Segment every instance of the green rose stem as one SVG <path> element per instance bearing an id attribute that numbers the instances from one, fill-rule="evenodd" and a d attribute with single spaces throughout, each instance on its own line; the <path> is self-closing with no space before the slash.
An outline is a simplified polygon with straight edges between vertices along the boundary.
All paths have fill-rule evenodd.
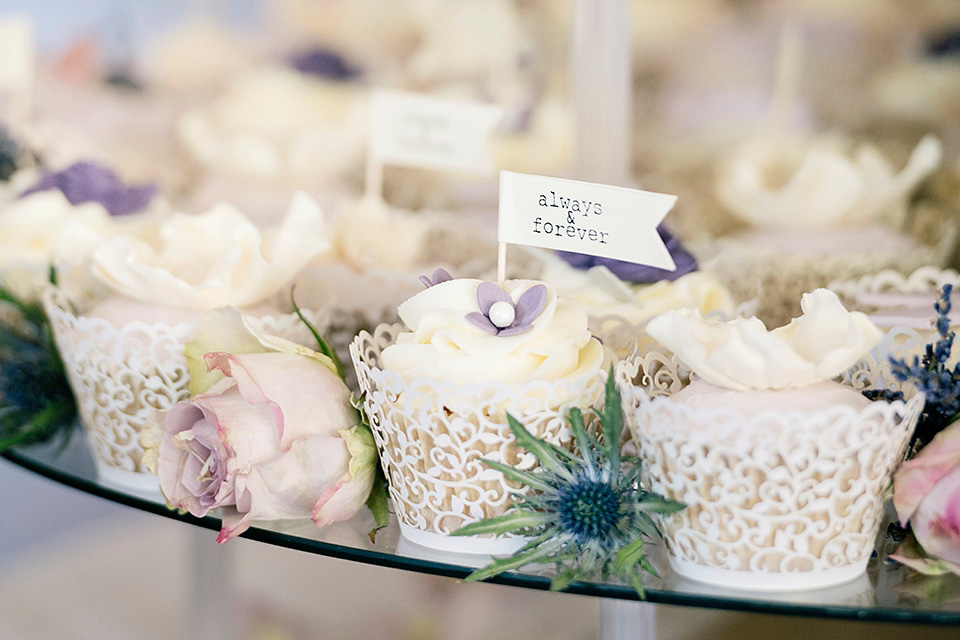
<path id="1" fill-rule="evenodd" d="M 622 458 L 620 449 L 623 424 L 620 394 L 611 368 L 606 382 L 604 410 L 595 412 L 600 422 L 600 436 L 596 436 L 587 429 L 582 412 L 575 408 L 569 412 L 568 419 L 577 449 L 574 453 L 532 435 L 516 418 L 508 414 L 508 422 L 518 444 L 536 457 L 541 465 L 537 471 L 524 471 L 492 460 L 482 459 L 485 464 L 528 488 L 529 494 L 516 496 L 509 513 L 468 524 L 451 534 L 457 536 L 512 533 L 532 537 L 530 541 L 512 556 L 498 559 L 469 575 L 467 581 L 483 580 L 532 563 L 555 563 L 557 572 L 551 583 L 551 590 L 561 590 L 578 580 L 607 579 L 612 576 L 630 583 L 643 599 L 642 572 L 658 575 L 645 555 L 644 538 L 655 539 L 660 536 L 650 513 L 669 514 L 684 508 L 683 504 L 642 489 L 639 484 L 641 465 L 638 458 Z"/>

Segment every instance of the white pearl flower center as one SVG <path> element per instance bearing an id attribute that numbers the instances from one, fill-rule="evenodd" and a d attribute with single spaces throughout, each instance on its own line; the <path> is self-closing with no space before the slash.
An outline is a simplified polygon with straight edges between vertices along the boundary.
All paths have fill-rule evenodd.
<path id="1" fill-rule="evenodd" d="M 496 301 L 491 307 L 489 311 L 489 319 L 495 326 L 502 329 L 511 325 L 515 318 L 515 310 L 512 304 L 505 301 Z"/>

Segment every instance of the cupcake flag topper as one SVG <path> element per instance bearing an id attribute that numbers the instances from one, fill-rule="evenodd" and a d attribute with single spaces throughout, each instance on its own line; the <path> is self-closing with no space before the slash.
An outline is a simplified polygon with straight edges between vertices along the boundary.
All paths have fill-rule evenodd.
<path id="1" fill-rule="evenodd" d="M 366 185 L 366 196 L 382 197 L 383 167 L 387 164 L 455 172 L 490 174 L 495 170 L 487 146 L 487 138 L 504 117 L 504 108 L 488 104 L 444 99 L 412 93 L 376 89 L 371 96 Z"/>
<path id="2" fill-rule="evenodd" d="M 32 116 L 35 66 L 34 30 L 32 22 L 24 15 L 0 19 L 0 76 L 0 118 L 14 125 L 26 125 Z"/>
<path id="3" fill-rule="evenodd" d="M 498 232 L 499 248 L 498 277 L 501 287 L 505 279 L 506 243 L 513 243 L 616 259 L 672 271 L 676 269 L 676 264 L 656 228 L 677 202 L 676 196 L 614 186 L 556 178 L 501 171 Z"/>

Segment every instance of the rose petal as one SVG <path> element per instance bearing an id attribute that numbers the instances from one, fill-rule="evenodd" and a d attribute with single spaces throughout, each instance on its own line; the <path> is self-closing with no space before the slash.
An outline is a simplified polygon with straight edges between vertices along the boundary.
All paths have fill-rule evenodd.
<path id="1" fill-rule="evenodd" d="M 516 316 L 514 322 L 515 325 L 524 325 L 531 324 L 542 312 L 546 305 L 548 297 L 548 291 L 546 286 L 542 284 L 538 284 L 525 291 L 520 297 L 516 305 Z"/>
<path id="2" fill-rule="evenodd" d="M 489 315 L 490 309 L 495 302 L 504 301 L 514 305 L 513 301 L 509 294 L 503 289 L 494 283 L 484 281 L 479 284 L 477 290 L 477 299 L 480 310 L 484 316 Z"/>
<path id="3" fill-rule="evenodd" d="M 194 401 L 206 419 L 217 427 L 220 439 L 228 450 L 234 465 L 240 472 L 244 472 L 264 459 L 275 455 L 280 446 L 279 433 L 280 427 L 274 406 L 268 403 L 262 404 L 251 404 L 241 393 L 233 380 L 224 380 L 213 389 L 218 393 L 213 392 L 197 397 Z"/>
<path id="4" fill-rule="evenodd" d="M 317 360 L 286 353 L 224 355 L 229 364 L 229 375 L 235 380 L 244 399 L 253 404 L 268 404 L 274 406 L 280 428 L 281 450 L 287 450 L 296 439 L 316 435 L 332 435 L 359 424 L 359 416 L 350 403 L 350 391 L 339 377 Z"/>
<path id="5" fill-rule="evenodd" d="M 315 524 L 319 527 L 351 518 L 365 504 L 375 480 L 378 457 L 376 445 L 371 432 L 366 426 L 360 425 L 349 430 L 341 430 L 340 434 L 347 446 L 350 454 L 349 471 L 338 480 L 336 485 L 322 493 L 314 507 L 312 516 Z"/>
<path id="6" fill-rule="evenodd" d="M 484 314 L 477 312 L 471 312 L 464 317 L 472 324 L 482 330 L 493 335 L 498 335 L 499 330 Z"/>
<path id="7" fill-rule="evenodd" d="M 913 458 L 905 462 L 894 476 L 894 504 L 900 521 L 903 526 L 910 520 L 923 499 L 939 481 L 953 469 L 960 466 L 960 422 L 955 422 L 939 433 Z"/>
<path id="8" fill-rule="evenodd" d="M 233 308 L 225 308 L 205 313 L 195 335 L 187 344 L 184 351 L 190 375 L 189 390 L 191 396 L 206 392 L 219 380 L 223 378 L 223 373 L 217 368 L 209 369 L 205 358 L 206 354 L 215 352 L 238 353 L 264 353 L 272 350 L 261 343 L 257 335 L 249 330 L 242 313 Z"/>

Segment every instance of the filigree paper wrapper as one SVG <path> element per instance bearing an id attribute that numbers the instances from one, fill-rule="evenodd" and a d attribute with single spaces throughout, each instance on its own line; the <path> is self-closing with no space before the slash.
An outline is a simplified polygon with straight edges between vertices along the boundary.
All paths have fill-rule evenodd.
<path id="1" fill-rule="evenodd" d="M 516 445 L 505 415 L 508 410 L 536 436 L 565 447 L 573 446 L 566 415 L 571 407 L 599 407 L 603 402 L 606 373 L 601 370 L 582 378 L 557 381 L 533 381 L 520 385 L 497 383 L 463 385 L 421 377 L 409 383 L 398 374 L 380 369 L 380 354 L 405 329 L 400 324 L 378 326 L 373 335 L 362 331 L 350 348 L 364 397 L 364 406 L 371 423 L 403 535 L 416 544 L 443 550 L 473 553 L 510 553 L 524 544 L 525 537 L 451 537 L 447 534 L 473 521 L 504 514 L 522 487 L 482 463 L 483 457 L 528 470 L 536 467 L 536 458 Z"/>
<path id="2" fill-rule="evenodd" d="M 130 322 L 119 329 L 105 319 L 85 316 L 76 312 L 71 301 L 57 287 L 49 287 L 44 294 L 44 305 L 77 403 L 79 415 L 87 433 L 101 479 L 106 482 L 143 492 L 158 491 L 158 479 L 144 469 L 141 462 L 143 451 L 140 441 L 140 431 L 151 413 L 158 410 L 166 410 L 188 397 L 189 376 L 184 349 L 197 327 L 196 323 L 184 322 L 178 324 Z M 318 346 L 305 324 L 294 314 L 250 318 L 258 329 L 314 348 Z M 304 310 L 304 314 L 319 330 L 324 331 L 329 322 L 329 312 Z"/>
<path id="3" fill-rule="evenodd" d="M 872 552 L 891 475 L 901 460 L 924 403 L 919 393 L 906 402 L 875 402 L 860 411 L 844 405 L 809 413 L 764 412 L 748 419 L 734 409 L 695 410 L 668 397 L 688 384 L 693 375 L 673 357 L 653 352 L 618 364 L 616 372 L 628 423 L 644 465 L 643 482 L 649 489 L 689 505 L 683 511 L 659 518 L 672 568 L 686 577 L 734 588 L 780 590 L 819 588 L 852 580 L 863 573 Z M 922 341 L 915 332 L 905 341 L 902 330 L 885 335 L 879 346 L 842 376 L 843 382 L 856 389 L 892 386 L 886 355 Z"/>

